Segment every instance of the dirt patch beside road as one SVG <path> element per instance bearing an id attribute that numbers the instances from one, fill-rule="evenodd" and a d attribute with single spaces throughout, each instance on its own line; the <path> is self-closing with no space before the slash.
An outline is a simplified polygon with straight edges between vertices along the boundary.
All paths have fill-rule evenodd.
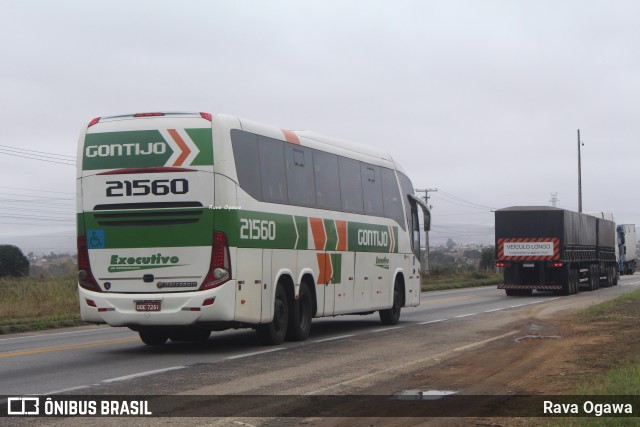
<path id="1" fill-rule="evenodd" d="M 369 390 L 370 394 L 393 393 L 402 390 L 418 389 L 425 390 L 454 390 L 461 394 L 486 395 L 575 395 L 577 385 L 597 380 L 603 374 L 640 353 L 640 330 L 637 323 L 640 318 L 640 305 L 630 303 L 621 305 L 613 316 L 596 318 L 589 321 L 576 320 L 576 313 L 526 318 L 519 339 L 505 338 L 491 342 L 479 349 L 465 352 L 436 365 L 415 369 L 399 378 L 376 386 L 375 390 Z M 308 423 L 314 426 L 366 427 L 377 426 L 460 426 L 465 425 L 500 426 L 523 426 L 544 424 L 549 420 L 528 418 L 497 418 L 454 418 L 420 419 L 416 418 L 328 419 Z"/>

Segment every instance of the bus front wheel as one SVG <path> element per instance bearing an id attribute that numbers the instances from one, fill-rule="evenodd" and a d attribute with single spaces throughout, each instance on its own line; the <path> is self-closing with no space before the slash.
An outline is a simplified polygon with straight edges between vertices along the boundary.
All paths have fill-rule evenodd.
<path id="1" fill-rule="evenodd" d="M 274 315 L 272 321 L 267 324 L 259 324 L 256 330 L 259 340 L 263 345 L 277 345 L 283 342 L 287 333 L 289 314 L 289 308 L 286 291 L 282 285 L 278 284 L 276 289 L 274 305 Z"/>
<path id="2" fill-rule="evenodd" d="M 393 300 L 393 304 L 391 308 L 379 311 L 380 320 L 383 325 L 396 325 L 399 321 L 401 310 L 403 303 L 403 296 L 402 289 L 397 279 L 396 280 L 394 285 Z"/>

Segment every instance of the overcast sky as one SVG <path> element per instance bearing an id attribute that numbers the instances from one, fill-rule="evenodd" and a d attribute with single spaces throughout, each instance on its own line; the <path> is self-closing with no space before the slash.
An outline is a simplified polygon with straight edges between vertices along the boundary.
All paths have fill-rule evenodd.
<path id="1" fill-rule="evenodd" d="M 577 128 L 582 134 L 583 211 L 611 211 L 619 223 L 640 223 L 640 201 L 637 190 L 640 131 L 640 1 L 369 1 L 115 1 L 102 2 L 0 0 L 0 204 L 0 242 L 12 235 L 41 235 L 65 230 L 74 235 L 75 179 L 74 157 L 80 130 L 92 117 L 149 111 L 201 111 L 232 114 L 285 128 L 310 130 L 386 149 L 406 169 L 416 188 L 438 188 L 432 196 L 434 237 L 469 237 L 475 231 L 462 225 L 493 225 L 492 209 L 516 205 L 548 205 L 552 193 L 558 193 L 559 207 L 577 210 Z M 47 162 L 18 156 L 45 158 Z"/>

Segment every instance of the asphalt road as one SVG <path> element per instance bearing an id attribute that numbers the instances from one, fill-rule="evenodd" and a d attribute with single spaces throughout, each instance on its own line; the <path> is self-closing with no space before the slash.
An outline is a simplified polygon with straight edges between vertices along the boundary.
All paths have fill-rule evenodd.
<path id="1" fill-rule="evenodd" d="M 403 309 L 400 324 L 387 328 L 380 324 L 377 313 L 365 316 L 345 316 L 314 320 L 311 335 L 304 343 L 293 342 L 274 347 L 260 346 L 252 330 L 234 330 L 216 333 L 204 344 L 169 343 L 160 347 L 145 346 L 134 332 L 127 329 L 102 326 L 92 326 L 13 335 L 0 338 L 0 395 L 75 393 L 90 394 L 149 393 L 148 384 L 153 383 L 153 394 L 195 393 L 204 394 L 239 393 L 267 394 L 280 393 L 341 393 L 352 387 L 373 381 L 377 372 L 387 376 L 396 374 L 393 369 L 428 359 L 435 362 L 450 353 L 478 346 L 507 332 L 518 335 L 526 326 L 518 323 L 533 311 L 544 312 L 591 305 L 635 289 L 640 283 L 639 275 L 622 277 L 619 286 L 567 297 L 558 297 L 551 294 L 535 294 L 529 297 L 507 297 L 503 291 L 490 287 L 423 293 L 420 307 Z"/>

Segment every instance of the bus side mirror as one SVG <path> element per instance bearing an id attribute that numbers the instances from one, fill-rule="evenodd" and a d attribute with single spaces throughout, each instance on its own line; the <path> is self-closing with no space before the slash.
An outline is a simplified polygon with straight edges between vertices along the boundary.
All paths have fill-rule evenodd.
<path id="1" fill-rule="evenodd" d="M 430 231 L 431 225 L 431 217 L 430 212 L 426 211 L 423 211 L 423 215 L 424 217 L 423 221 L 424 225 L 424 231 Z"/>

